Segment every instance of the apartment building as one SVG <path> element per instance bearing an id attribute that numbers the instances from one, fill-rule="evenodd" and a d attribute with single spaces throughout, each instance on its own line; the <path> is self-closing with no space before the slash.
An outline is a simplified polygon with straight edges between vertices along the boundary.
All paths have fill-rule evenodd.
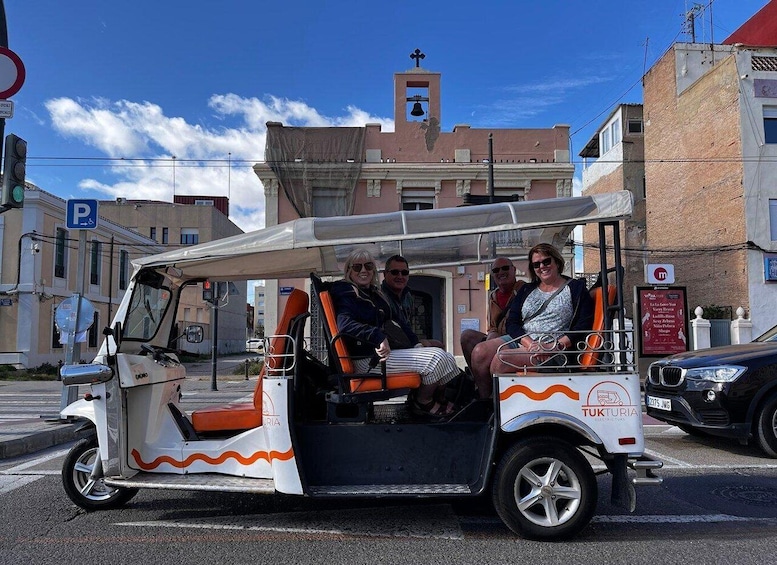
<path id="1" fill-rule="evenodd" d="M 755 336 L 777 324 L 777 186 L 774 181 L 777 176 L 777 2 L 772 0 L 721 44 L 675 43 L 643 76 L 643 106 L 624 104 L 616 108 L 580 153 L 584 159 L 595 159 L 583 171 L 584 193 L 628 189 L 636 195 L 635 215 L 625 228 L 627 285 L 640 284 L 645 263 L 673 263 L 676 284 L 687 288 L 688 308 L 715 306 L 734 312 L 741 305 L 752 322 Z M 642 114 L 642 132 L 636 122 L 640 109 Z"/>
<path id="2" fill-rule="evenodd" d="M 303 216 L 370 213 L 450 207 L 486 202 L 490 199 L 526 200 L 571 196 L 574 167 L 569 156 L 569 125 L 532 129 L 473 128 L 466 124 L 453 125 L 452 131 L 443 131 L 441 73 L 422 68 L 415 52 L 415 68 L 394 74 L 394 131 L 383 131 L 379 124 L 350 128 L 298 128 L 269 122 L 265 161 L 253 167 L 265 189 L 267 227 Z M 410 286 L 414 293 L 415 305 L 414 326 L 419 336 L 441 340 L 448 350 L 460 355 L 459 337 L 463 328 L 486 329 L 486 301 L 489 288 L 489 265 L 466 266 L 450 269 L 414 270 L 411 264 Z M 265 296 L 265 325 L 273 328 L 285 298 L 279 290 L 284 287 L 308 288 L 305 280 L 266 281 Z M 497 253 L 515 258 L 519 276 L 527 279 L 526 251 L 518 241 L 495 241 Z M 557 242 L 572 267 L 573 250 L 563 242 Z"/>
<path id="3" fill-rule="evenodd" d="M 579 154 L 583 159 L 582 192 L 585 196 L 628 189 L 634 195 L 634 211 L 632 217 L 623 223 L 620 234 L 623 252 L 624 282 L 624 301 L 628 315 L 633 311 L 633 287 L 644 283 L 644 266 L 647 260 L 646 251 L 644 132 L 642 104 L 620 104 L 606 118 Z M 583 230 L 582 250 L 584 274 L 592 278 L 596 277 L 599 267 L 600 241 L 596 226 L 585 226 Z"/>
<path id="4" fill-rule="evenodd" d="M 0 215 L 0 363 L 29 368 L 48 363 L 54 365 L 65 361 L 66 354 L 55 320 L 55 312 L 58 305 L 78 290 L 79 270 L 83 264 L 83 294 L 95 307 L 93 323 L 81 347 L 82 359 L 92 359 L 102 342 L 102 329 L 109 323 L 127 287 L 132 273 L 131 259 L 159 252 L 163 249 L 154 240 L 110 220 L 101 214 L 96 229 L 86 231 L 86 245 L 81 258 L 79 251 L 80 230 L 69 230 L 66 225 L 66 201 L 27 183 L 23 208 L 9 210 Z"/>
<path id="5" fill-rule="evenodd" d="M 206 242 L 242 233 L 241 229 L 229 219 L 229 198 L 221 196 L 197 196 L 176 194 L 172 202 L 141 200 L 125 198 L 100 202 L 100 214 L 107 218 L 155 241 L 165 250 Z M 246 282 L 233 283 L 238 293 L 226 296 L 219 304 L 218 323 L 218 354 L 244 352 L 247 328 L 246 317 L 247 292 Z M 179 330 L 192 323 L 202 325 L 205 330 L 205 340 L 199 344 L 179 342 L 178 347 L 190 353 L 207 354 L 211 352 L 213 306 L 202 300 L 201 287 L 197 286 L 184 291 L 178 313 Z"/>

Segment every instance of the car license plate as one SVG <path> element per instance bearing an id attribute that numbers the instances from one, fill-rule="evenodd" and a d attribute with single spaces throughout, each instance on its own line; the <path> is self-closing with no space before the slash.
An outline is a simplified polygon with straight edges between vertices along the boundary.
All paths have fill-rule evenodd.
<path id="1" fill-rule="evenodd" d="M 671 411 L 671 400 L 666 398 L 662 398 L 647 396 L 646 398 L 647 402 L 647 406 L 653 408 L 660 410 L 667 411 Z"/>

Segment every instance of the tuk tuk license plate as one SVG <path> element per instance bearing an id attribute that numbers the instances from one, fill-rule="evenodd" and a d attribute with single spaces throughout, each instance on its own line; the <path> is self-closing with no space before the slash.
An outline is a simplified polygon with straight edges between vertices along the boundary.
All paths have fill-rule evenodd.
<path id="1" fill-rule="evenodd" d="M 660 410 L 667 411 L 671 411 L 671 401 L 670 399 L 647 396 L 646 398 L 647 402 L 647 406 L 653 408 Z"/>

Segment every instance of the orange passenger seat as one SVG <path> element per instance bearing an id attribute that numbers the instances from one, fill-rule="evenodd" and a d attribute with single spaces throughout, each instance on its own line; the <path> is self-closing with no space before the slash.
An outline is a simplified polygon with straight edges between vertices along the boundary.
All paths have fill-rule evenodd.
<path id="1" fill-rule="evenodd" d="M 377 374 L 369 376 L 362 375 L 348 379 L 348 391 L 353 393 L 414 388 L 418 388 L 421 383 L 420 374 L 412 372 L 387 375 Z M 338 331 L 334 306 L 328 290 L 323 290 L 318 293 L 318 298 L 324 313 L 324 322 L 326 326 L 326 331 L 331 340 L 336 358 L 342 373 L 346 375 L 351 375 L 357 373 L 351 356 L 348 352 L 344 340 Z"/>
<path id="2" fill-rule="evenodd" d="M 591 289 L 590 294 L 594 301 L 594 320 L 591 331 L 586 337 L 586 347 L 578 357 L 580 366 L 585 369 L 594 367 L 598 364 L 602 347 L 605 341 L 606 317 L 606 312 L 603 302 L 603 290 L 601 286 Z M 616 298 L 617 288 L 613 285 L 608 285 L 607 294 L 608 298 L 607 303 L 608 307 L 614 304 Z"/>
<path id="3" fill-rule="evenodd" d="M 209 407 L 194 411 L 191 415 L 191 423 L 197 433 L 212 432 L 228 432 L 246 430 L 262 426 L 262 394 L 263 380 L 266 370 L 267 364 L 283 364 L 292 360 L 291 351 L 291 341 L 286 336 L 291 335 L 292 323 L 301 315 L 307 313 L 309 306 L 309 297 L 307 293 L 295 288 L 289 296 L 281 318 L 271 340 L 269 348 L 265 350 L 265 360 L 256 383 L 252 403 L 239 402 Z M 271 366 L 270 368 L 279 370 L 284 367 Z M 273 358 L 270 353 L 277 353 L 277 357 Z M 302 343 L 296 346 L 301 347 Z"/>

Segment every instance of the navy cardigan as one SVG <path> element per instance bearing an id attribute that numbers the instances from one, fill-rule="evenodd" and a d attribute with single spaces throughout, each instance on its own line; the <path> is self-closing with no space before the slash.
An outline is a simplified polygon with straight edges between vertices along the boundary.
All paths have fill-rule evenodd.
<path id="1" fill-rule="evenodd" d="M 387 336 L 383 333 L 382 326 L 384 320 L 392 319 L 390 305 L 380 291 L 375 288 L 363 289 L 345 280 L 333 282 L 330 291 L 337 317 L 337 325 L 339 332 L 343 334 L 349 349 L 355 355 L 371 355 Z M 400 325 L 413 346 L 418 343 L 418 338 L 412 331 L 406 320 L 395 320 Z"/>

